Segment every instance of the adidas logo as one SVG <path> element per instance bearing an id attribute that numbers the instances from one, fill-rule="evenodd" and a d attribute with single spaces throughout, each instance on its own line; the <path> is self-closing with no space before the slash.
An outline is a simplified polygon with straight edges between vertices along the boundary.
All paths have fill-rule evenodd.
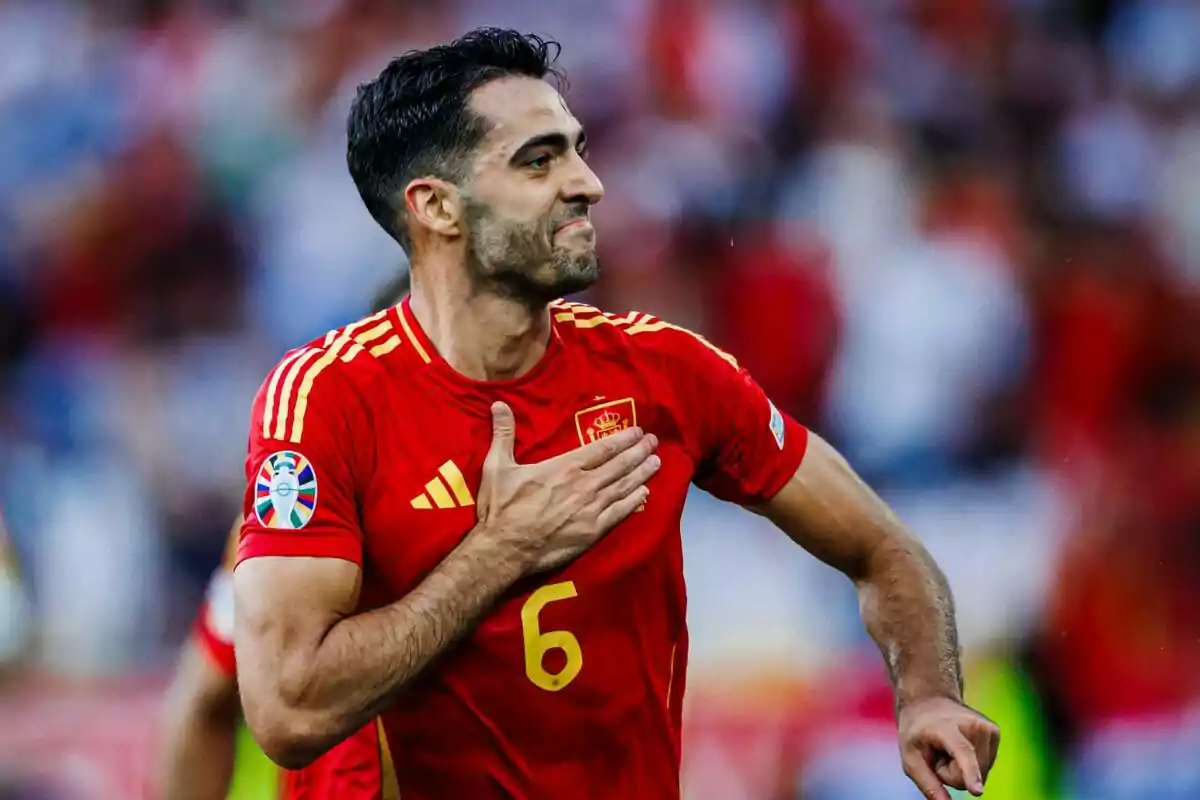
<path id="1" fill-rule="evenodd" d="M 444 509 L 474 506 L 474 500 L 466 484 L 465 478 L 453 461 L 446 461 L 438 470 L 439 476 L 435 477 L 426 484 L 422 493 L 411 500 L 412 508 L 421 510 Z"/>

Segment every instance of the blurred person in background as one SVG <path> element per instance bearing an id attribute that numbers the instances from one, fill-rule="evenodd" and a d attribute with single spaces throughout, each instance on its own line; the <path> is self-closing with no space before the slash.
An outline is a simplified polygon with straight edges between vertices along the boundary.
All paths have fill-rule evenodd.
<path id="1" fill-rule="evenodd" d="M 4 518 L 0 514 L 0 682 L 8 671 L 15 667 L 19 659 L 25 654 L 31 631 L 30 609 L 22 584 L 16 551 L 9 537 Z"/>
<path id="2" fill-rule="evenodd" d="M 372 800 L 377 796 L 384 771 L 376 724 L 368 724 L 302 770 L 279 770 L 264 762 L 243 734 L 233 643 L 233 603 L 231 573 L 243 519 L 239 516 L 232 525 L 227 561 L 213 577 L 193 633 L 185 645 L 167 696 L 163 737 L 164 751 L 158 796 L 164 800 L 223 800 L 230 796 L 236 775 L 237 790 L 247 797 L 277 797 L 283 800 L 321 800 L 325 798 L 345 798 L 349 800 Z"/>
<path id="3" fill-rule="evenodd" d="M 329 797 L 350 800 L 375 800 L 385 770 L 376 723 L 368 724 L 303 770 L 275 770 L 262 764 L 260 751 L 243 733 L 233 642 L 234 613 L 232 575 L 243 518 L 239 514 L 231 524 L 224 562 L 211 578 L 205 597 L 167 693 L 163 737 L 164 745 L 157 797 L 167 800 L 225 800 L 227 796 L 277 797 L 281 800 L 322 800 Z M 410 281 L 405 268 L 375 294 L 369 313 L 379 313 L 400 302 L 407 295 Z M 235 779 L 239 789 L 230 792 Z"/>
<path id="4" fill-rule="evenodd" d="M 894 688 L 903 768 L 928 797 L 949 800 L 945 784 L 980 795 L 1000 742 L 997 727 L 964 703 L 953 601 L 941 571 L 921 546 L 828 444 L 775 408 L 738 362 L 694 334 L 642 314 L 606 315 L 590 306 L 553 300 L 591 286 L 600 274 L 589 210 L 604 194 L 586 159 L 587 138 L 554 87 L 556 43 L 488 27 L 444 45 L 398 57 L 360 91 L 350 111 L 348 164 L 368 210 L 412 258 L 413 293 L 396 308 L 335 331 L 286 356 L 262 387 L 252 413 L 246 515 L 235 572 L 237 671 L 248 722 L 267 753 L 282 765 L 304 766 L 377 715 L 382 718 L 383 750 L 397 752 L 395 786 L 402 796 L 678 796 L 681 713 L 688 659 L 678 521 L 692 480 L 721 499 L 758 510 L 793 540 L 855 581 L 867 627 L 883 654 Z M 393 488 L 408 480 L 426 488 L 406 505 Z M 444 460 L 450 449 L 463 464 L 445 460 L 428 482 L 422 466 Z M 583 404 L 572 426 L 562 424 L 563 405 Z M 525 652 L 511 648 L 519 627 Z M 492 444 L 484 456 L 489 414 Z"/>
<path id="5" fill-rule="evenodd" d="M 6 679 L 15 674 L 20 661 L 27 652 L 31 629 L 30 611 L 27 598 L 21 582 L 17 556 L 5 524 L 4 517 L 0 513 L 0 692 L 5 688 Z M 38 790 L 37 783 L 17 777 L 17 769 L 0 764 L 0 800 L 51 800 L 55 796 Z"/>

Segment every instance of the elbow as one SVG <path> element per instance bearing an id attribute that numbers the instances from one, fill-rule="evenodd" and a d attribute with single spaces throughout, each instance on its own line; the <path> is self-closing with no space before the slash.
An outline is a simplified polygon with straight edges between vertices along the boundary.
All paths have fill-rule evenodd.
<path id="1" fill-rule="evenodd" d="M 309 766 L 315 761 L 319 754 L 311 749 L 308 743 L 300 741 L 297 737 L 289 735 L 282 735 L 265 738 L 255 737 L 263 752 L 274 764 L 283 769 L 292 771 L 304 769 Z"/>
<path id="2" fill-rule="evenodd" d="M 289 770 L 303 769 L 313 763 L 324 751 L 322 744 L 323 739 L 313 731 L 304 729 L 281 720 L 267 725 L 258 725 L 248 723 L 253 736 L 265 755 L 279 767 Z"/>
<path id="3" fill-rule="evenodd" d="M 246 722 L 255 740 L 266 756 L 278 766 L 288 770 L 298 770 L 307 767 L 331 747 L 336 740 L 336 734 L 324 721 L 312 713 L 282 709 L 255 713 L 246 708 Z"/>

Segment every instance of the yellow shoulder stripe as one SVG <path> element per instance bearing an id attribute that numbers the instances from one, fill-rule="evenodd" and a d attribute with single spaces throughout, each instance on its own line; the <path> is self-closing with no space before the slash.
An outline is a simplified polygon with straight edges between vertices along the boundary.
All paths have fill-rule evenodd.
<path id="1" fill-rule="evenodd" d="M 596 308 L 577 303 L 568 303 L 560 301 L 550 304 L 555 309 L 554 318 L 557 322 L 570 323 L 581 329 L 589 329 L 604 325 L 613 325 L 629 336 L 666 330 L 682 332 L 694 338 L 736 369 L 740 369 L 738 362 L 733 356 L 719 348 L 697 333 L 661 320 L 647 314 L 632 312 L 622 316 L 605 313 Z"/>
<path id="2" fill-rule="evenodd" d="M 305 348 L 291 355 L 276 368 L 268 383 L 262 430 L 264 438 L 271 438 L 298 443 L 302 441 L 309 399 L 317 378 L 337 360 L 348 364 L 364 352 L 375 358 L 394 351 L 404 341 L 394 332 L 385 310 L 344 328 L 327 334 L 321 346 Z"/>
<path id="3" fill-rule="evenodd" d="M 264 413 L 263 432 L 265 438 L 282 439 L 290 411 L 292 392 L 301 369 L 321 352 L 318 348 L 306 348 L 286 367 L 286 376 L 281 387 L 278 404 L 273 396 L 269 395 L 267 408 Z M 285 368 L 282 364 L 272 379 L 272 383 L 284 372 Z M 271 420 L 275 417 L 275 428 L 271 431 Z"/>
<path id="4" fill-rule="evenodd" d="M 431 359 L 418 338 L 413 332 L 405 314 L 403 309 L 398 309 L 397 315 L 406 336 L 411 343 L 418 354 L 426 364 L 431 363 Z"/>
<path id="5" fill-rule="evenodd" d="M 283 360 L 276 368 L 271 375 L 267 387 L 267 392 L 262 423 L 262 434 L 264 438 L 271 438 L 271 432 L 270 427 L 274 417 L 280 382 L 285 373 L 290 373 L 291 369 L 299 359 L 309 357 L 316 351 L 310 348 L 305 348 L 297 351 Z M 294 383 L 294 376 L 291 382 Z"/>

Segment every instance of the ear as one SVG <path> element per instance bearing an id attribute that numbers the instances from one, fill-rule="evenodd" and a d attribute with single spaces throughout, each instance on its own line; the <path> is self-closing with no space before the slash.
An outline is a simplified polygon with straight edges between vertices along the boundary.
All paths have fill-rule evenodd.
<path id="1" fill-rule="evenodd" d="M 408 184 L 404 191 L 404 200 L 406 209 L 412 223 L 442 236 L 453 237 L 460 234 L 462 209 L 461 196 L 457 187 L 453 184 L 437 178 L 428 177 L 415 179 Z"/>

